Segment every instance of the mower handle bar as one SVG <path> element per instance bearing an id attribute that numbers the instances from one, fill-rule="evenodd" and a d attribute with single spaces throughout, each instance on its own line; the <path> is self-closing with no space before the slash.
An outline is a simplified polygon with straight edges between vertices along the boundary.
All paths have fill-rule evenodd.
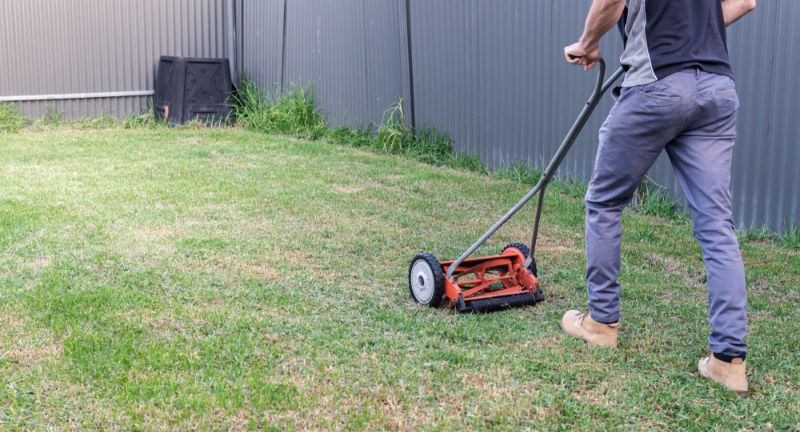
<path id="1" fill-rule="evenodd" d="M 605 61 L 601 58 L 598 63 L 599 70 L 597 80 L 592 94 L 578 117 L 564 139 L 536 185 L 510 210 L 454 262 L 449 267 L 446 275 L 448 279 L 452 277 L 455 270 L 470 256 L 494 234 L 513 216 L 533 198 L 536 194 L 540 195 L 538 202 L 530 250 L 530 254 L 525 263 L 526 268 L 531 262 L 534 255 L 544 195 L 544 191 L 571 148 L 602 97 L 624 73 L 623 68 L 619 68 L 604 82 L 606 67 Z"/>

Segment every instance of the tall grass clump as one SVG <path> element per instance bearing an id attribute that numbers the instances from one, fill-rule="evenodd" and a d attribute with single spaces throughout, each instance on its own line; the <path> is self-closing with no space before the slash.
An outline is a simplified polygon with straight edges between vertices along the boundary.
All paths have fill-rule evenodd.
<path id="1" fill-rule="evenodd" d="M 782 236 L 783 244 L 788 247 L 796 249 L 800 249 L 800 227 L 794 226 L 790 226 Z"/>
<path id="2" fill-rule="evenodd" d="M 29 120 L 24 116 L 16 111 L 15 106 L 9 103 L 0 103 L 0 133 L 12 133 L 20 131 L 29 125 Z"/>
<path id="3" fill-rule="evenodd" d="M 464 154 L 454 151 L 452 141 L 448 135 L 433 127 L 428 127 L 417 131 L 407 120 L 402 99 L 385 112 L 374 139 L 374 147 L 378 150 L 406 156 L 425 163 L 438 166 L 446 166 L 481 173 L 487 173 L 485 165 L 477 156 Z"/>
<path id="4" fill-rule="evenodd" d="M 46 110 L 44 114 L 38 119 L 33 124 L 34 128 L 39 129 L 47 129 L 61 126 L 63 123 L 63 116 L 61 112 L 57 109 L 55 105 L 48 105 Z"/>
<path id="5" fill-rule="evenodd" d="M 316 106 L 315 98 L 313 92 L 303 87 L 294 86 L 290 92 L 276 97 L 267 97 L 260 90 L 249 78 L 245 76 L 238 94 L 233 97 L 233 111 L 239 125 L 244 128 L 263 132 L 283 134 L 315 140 L 325 135 L 326 129 L 325 119 Z"/>
<path id="6" fill-rule="evenodd" d="M 402 100 L 400 100 L 384 112 L 376 137 L 376 142 L 380 149 L 395 154 L 404 153 L 410 151 L 414 145 L 415 139 L 415 133 L 414 129 L 407 120 Z"/>

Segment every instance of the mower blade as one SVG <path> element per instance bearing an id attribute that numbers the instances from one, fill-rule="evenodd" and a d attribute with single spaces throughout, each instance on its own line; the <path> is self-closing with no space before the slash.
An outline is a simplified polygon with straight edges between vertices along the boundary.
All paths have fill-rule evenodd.
<path id="1" fill-rule="evenodd" d="M 543 298 L 538 296 L 528 293 L 509 296 L 484 299 L 465 302 L 461 301 L 457 302 L 456 309 L 461 313 L 474 313 L 491 312 L 518 307 L 534 305 Z"/>

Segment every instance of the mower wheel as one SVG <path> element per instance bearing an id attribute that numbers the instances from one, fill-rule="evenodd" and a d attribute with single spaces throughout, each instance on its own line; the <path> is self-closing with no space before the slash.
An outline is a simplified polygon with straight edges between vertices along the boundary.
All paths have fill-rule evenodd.
<path id="1" fill-rule="evenodd" d="M 444 285 L 445 287 L 444 273 L 441 265 L 436 257 L 429 253 L 422 253 L 415 256 L 412 260 L 409 269 L 409 289 L 412 298 L 419 303 L 431 307 L 438 307 L 441 303 L 444 296 Z"/>
<path id="2" fill-rule="evenodd" d="M 503 248 L 503 252 L 511 248 L 514 248 L 522 252 L 526 259 L 530 256 L 530 250 L 525 244 L 519 243 L 510 243 Z M 538 272 L 535 258 L 532 258 L 531 263 L 527 268 L 535 277 L 538 277 Z"/>

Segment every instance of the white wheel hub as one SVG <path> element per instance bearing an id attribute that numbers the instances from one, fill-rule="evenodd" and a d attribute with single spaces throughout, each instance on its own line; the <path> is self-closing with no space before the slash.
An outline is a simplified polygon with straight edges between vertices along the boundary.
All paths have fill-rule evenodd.
<path id="1" fill-rule="evenodd" d="M 432 299 L 434 293 L 435 283 L 433 272 L 433 270 L 429 264 L 423 260 L 417 260 L 413 265 L 410 274 L 410 283 L 415 299 L 422 304 L 428 304 Z"/>

